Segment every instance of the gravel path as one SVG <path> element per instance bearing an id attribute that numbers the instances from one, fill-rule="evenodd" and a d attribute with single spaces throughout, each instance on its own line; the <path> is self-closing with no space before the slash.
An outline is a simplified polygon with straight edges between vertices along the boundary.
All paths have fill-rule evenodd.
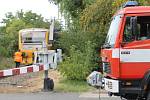
<path id="1" fill-rule="evenodd" d="M 44 72 L 45 71 L 40 71 L 42 72 L 31 73 L 19 75 L 6 77 L 4 78 L 0 78 L 0 93 L 27 93 L 38 92 L 42 90 L 43 88 Z M 54 80 L 55 84 L 58 83 L 59 79 L 60 79 L 60 75 L 58 71 L 54 70 L 49 70 L 49 78 L 52 78 Z"/>
<path id="2" fill-rule="evenodd" d="M 19 86 L 25 85 L 25 82 L 28 82 L 26 81 L 32 78 L 38 77 L 40 75 L 39 71 L 38 73 L 31 73 L 19 75 L 6 77 L 5 78 L 1 78 L 0 81 L 0 87 L 8 86 L 6 87 L 11 86 L 16 86 L 14 87 Z"/>

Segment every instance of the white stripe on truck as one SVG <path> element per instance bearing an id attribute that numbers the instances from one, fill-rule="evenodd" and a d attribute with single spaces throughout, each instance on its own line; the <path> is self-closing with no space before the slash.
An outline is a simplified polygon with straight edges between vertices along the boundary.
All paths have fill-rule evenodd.
<path id="1" fill-rule="evenodd" d="M 120 49 L 120 61 L 125 62 L 150 62 L 150 49 Z M 128 54 L 125 54 L 126 51 Z"/>
<path id="2" fill-rule="evenodd" d="M 123 62 L 150 62 L 150 49 L 120 49 L 119 51 L 119 47 L 118 49 L 112 49 L 112 58 L 120 58 L 120 61 Z"/>

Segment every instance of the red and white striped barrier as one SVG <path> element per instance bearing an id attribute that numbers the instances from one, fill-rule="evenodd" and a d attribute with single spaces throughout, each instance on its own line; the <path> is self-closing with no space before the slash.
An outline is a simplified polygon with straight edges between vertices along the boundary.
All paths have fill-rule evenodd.
<path id="1" fill-rule="evenodd" d="M 47 67 L 43 65 L 29 65 L 31 66 L 27 66 L 18 68 L 9 69 L 5 70 L 0 70 L 0 77 L 10 76 L 23 74 L 27 73 L 36 72 L 44 70 L 48 70 L 48 67 Z"/>
<path id="2" fill-rule="evenodd" d="M 56 69 L 57 67 L 57 62 L 62 62 L 62 51 L 61 49 L 57 49 L 57 53 L 56 54 L 55 50 L 51 50 L 47 52 L 41 52 L 43 51 L 39 52 L 35 52 L 36 57 L 34 58 L 36 58 L 39 53 L 41 55 L 38 55 L 42 57 L 39 57 L 42 62 L 38 63 L 35 62 L 37 61 L 34 61 L 35 65 L 25 66 L 26 67 L 15 68 L 4 70 L 0 70 L 0 79 L 1 77 L 10 76 L 24 74 L 28 73 L 41 71 L 44 70 L 48 70 L 49 68 Z M 45 65 L 41 64 L 44 63 L 44 58 L 43 58 L 46 53 L 48 55 L 46 55 L 48 58 L 47 57 L 48 61 Z"/>

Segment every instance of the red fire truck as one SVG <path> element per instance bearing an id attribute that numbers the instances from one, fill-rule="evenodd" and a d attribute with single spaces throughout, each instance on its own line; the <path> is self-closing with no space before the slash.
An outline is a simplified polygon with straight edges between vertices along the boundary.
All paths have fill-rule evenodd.
<path id="1" fill-rule="evenodd" d="M 128 100 L 150 100 L 150 7 L 148 6 L 139 6 L 137 2 L 135 1 L 129 1 L 113 16 L 105 43 L 102 47 L 101 54 L 103 66 L 104 78 L 104 89 L 108 91 L 110 95 L 113 95 L 120 96 L 127 99 Z"/>

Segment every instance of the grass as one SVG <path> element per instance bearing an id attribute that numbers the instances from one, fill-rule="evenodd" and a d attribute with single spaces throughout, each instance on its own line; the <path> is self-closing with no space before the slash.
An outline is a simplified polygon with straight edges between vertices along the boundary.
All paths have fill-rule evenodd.
<path id="1" fill-rule="evenodd" d="M 61 79 L 57 85 L 56 83 L 55 89 L 56 91 L 65 92 L 80 92 L 78 93 L 82 92 L 85 92 L 89 90 L 93 89 L 93 88 L 89 86 L 86 82 L 87 81 L 82 81 L 72 80 L 62 79 L 62 81 Z"/>

